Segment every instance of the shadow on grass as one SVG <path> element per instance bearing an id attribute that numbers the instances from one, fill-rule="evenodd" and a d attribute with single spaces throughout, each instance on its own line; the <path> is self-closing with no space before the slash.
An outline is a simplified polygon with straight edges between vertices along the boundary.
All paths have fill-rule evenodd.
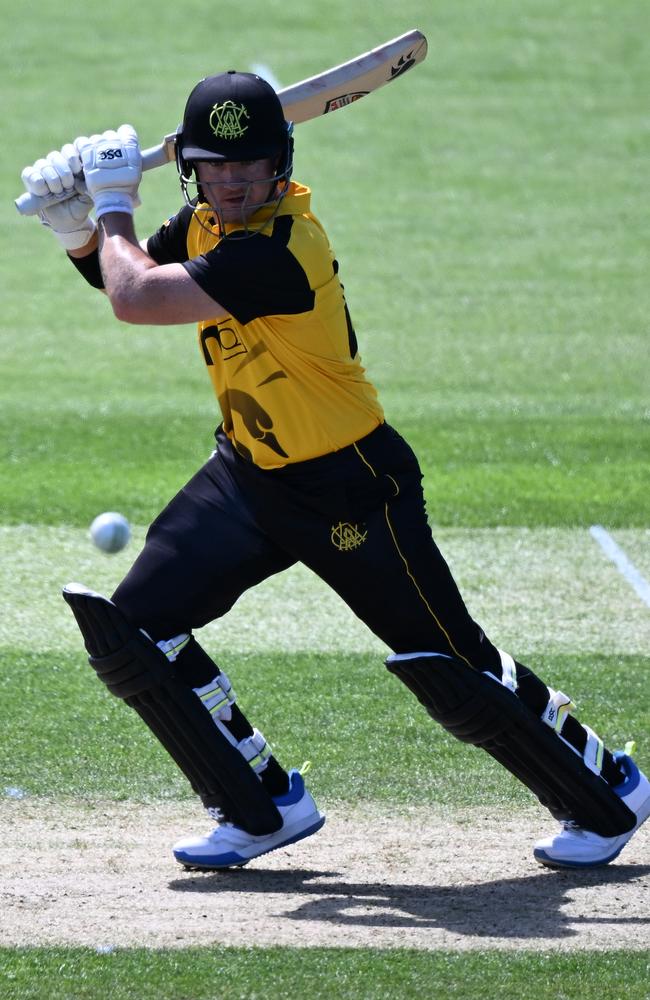
<path id="1" fill-rule="evenodd" d="M 174 891 L 200 894 L 230 892 L 296 895 L 305 899 L 297 907 L 278 914 L 288 919 L 332 923 L 354 927 L 441 928 L 462 935 L 508 939 L 546 938 L 559 939 L 571 937 L 585 930 L 589 924 L 601 924 L 650 926 L 648 911 L 623 915 L 607 914 L 607 898 L 603 897 L 597 913 L 567 914 L 562 909 L 574 891 L 621 886 L 650 874 L 650 865 L 618 865 L 598 870 L 541 872 L 530 876 L 494 880 L 478 884 L 462 884 L 447 886 L 348 882 L 341 879 L 340 873 L 301 869 L 286 872 L 237 869 L 208 873 L 196 873 L 170 882 L 169 887 Z"/>

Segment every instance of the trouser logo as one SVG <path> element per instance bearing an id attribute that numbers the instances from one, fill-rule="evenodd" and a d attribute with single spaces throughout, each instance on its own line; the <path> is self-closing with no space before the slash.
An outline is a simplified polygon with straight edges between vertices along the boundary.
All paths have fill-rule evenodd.
<path id="1" fill-rule="evenodd" d="M 350 551 L 359 547 L 366 541 L 367 535 L 367 530 L 363 531 L 364 525 L 352 524 L 345 522 L 340 522 L 336 525 L 332 526 L 331 533 L 331 540 L 333 545 L 340 551 Z"/>

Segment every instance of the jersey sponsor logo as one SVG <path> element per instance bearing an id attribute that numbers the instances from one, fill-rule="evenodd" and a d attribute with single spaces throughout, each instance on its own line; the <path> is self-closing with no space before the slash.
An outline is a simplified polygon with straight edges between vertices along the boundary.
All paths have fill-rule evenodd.
<path id="1" fill-rule="evenodd" d="M 368 532 L 363 524 L 353 524 L 345 522 L 340 522 L 336 525 L 333 525 L 331 529 L 331 539 L 332 543 L 339 551 L 344 552 L 351 551 L 358 548 L 366 541 Z"/>
<path id="2" fill-rule="evenodd" d="M 210 366 L 215 363 L 209 345 L 209 341 L 215 341 L 219 348 L 221 358 L 225 361 L 248 352 L 246 347 L 239 337 L 235 329 L 227 324 L 231 321 L 227 320 L 220 324 L 208 326 L 201 330 L 200 337 L 201 346 L 206 365 Z"/>
<path id="3" fill-rule="evenodd" d="M 221 104 L 214 105 L 209 118 L 209 125 L 217 138 L 230 140 L 243 137 L 248 128 L 244 121 L 250 117 L 244 104 L 238 105 L 230 99 Z"/>
<path id="4" fill-rule="evenodd" d="M 332 99 L 328 100 L 326 104 L 324 113 L 328 113 L 349 105 L 353 103 L 369 93 L 369 91 L 362 91 L 358 92 L 353 92 L 344 94 Z"/>

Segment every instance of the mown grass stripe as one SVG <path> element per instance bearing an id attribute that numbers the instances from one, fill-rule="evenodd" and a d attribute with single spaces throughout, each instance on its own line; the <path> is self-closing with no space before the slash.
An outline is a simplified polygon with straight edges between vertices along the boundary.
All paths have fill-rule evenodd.
<path id="1" fill-rule="evenodd" d="M 650 620 L 646 606 L 635 599 L 626 580 L 607 565 L 586 530 L 558 528 L 439 529 L 434 525 L 435 536 L 456 577 L 471 612 L 498 646 L 514 654 L 581 653 L 635 655 L 650 649 Z M 33 650 L 80 651 L 80 638 L 73 618 L 60 597 L 61 585 L 77 579 L 109 596 L 136 556 L 146 534 L 143 526 L 134 526 L 132 543 L 122 552 L 108 556 L 95 548 L 82 528 L 24 525 L 12 527 L 0 526 L 0 646 Z M 229 656 L 238 653 L 375 653 L 379 659 L 387 650 L 328 587 L 299 565 L 243 595 L 227 617 L 201 630 L 202 641 L 213 651 L 227 650 Z M 640 528 L 624 532 L 626 548 L 642 566 L 648 547 L 647 532 Z"/>
<path id="2" fill-rule="evenodd" d="M 485 951 L 429 953 L 406 949 L 356 951 L 347 948 L 269 949 L 222 947 L 186 950 L 180 954 L 143 949 L 122 950 L 102 955 L 90 949 L 73 948 L 0 950 L 0 964 L 4 1000 L 92 1000 L 109 996 L 113 1000 L 253 1000 L 257 997 L 298 998 L 306 1000 L 404 1000 L 422 998 L 429 1000 L 495 1000 L 586 1000 L 589 996 L 605 1000 L 648 1000 L 647 974 L 648 954 L 611 951 L 599 955 L 591 953 L 562 954 L 552 950 L 511 954 Z"/>

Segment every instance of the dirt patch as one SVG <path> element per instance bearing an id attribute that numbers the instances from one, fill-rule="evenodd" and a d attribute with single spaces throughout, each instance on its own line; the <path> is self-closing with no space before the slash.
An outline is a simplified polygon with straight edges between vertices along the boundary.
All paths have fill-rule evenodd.
<path id="1" fill-rule="evenodd" d="M 615 864 L 590 872 L 550 872 L 533 861 L 530 845 L 548 826 L 545 812 L 534 809 L 510 821 L 481 809 L 451 816 L 434 810 L 403 810 L 389 817 L 375 806 L 366 811 L 333 807 L 320 834 L 259 859 L 242 869 L 210 874 L 189 873 L 175 864 L 168 848 L 177 837 L 203 829 L 203 817 L 193 804 L 139 805 L 131 803 L 58 804 L 29 799 L 0 802 L 0 829 L 3 847 L 0 865 L 0 926 L 3 945 L 83 945 L 108 950 L 118 946 L 183 947 L 192 945 L 403 946 L 425 949 L 510 948 L 569 950 L 580 949 L 647 948 L 650 935 L 650 834 L 644 827 Z"/>

